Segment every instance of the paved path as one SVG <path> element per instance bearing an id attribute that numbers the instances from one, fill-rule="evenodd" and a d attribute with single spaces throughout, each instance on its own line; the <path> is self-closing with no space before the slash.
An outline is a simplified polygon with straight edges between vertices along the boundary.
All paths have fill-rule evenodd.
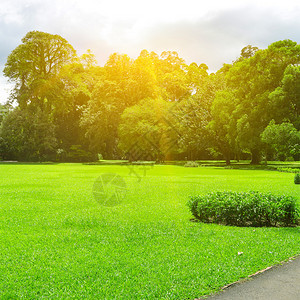
<path id="1" fill-rule="evenodd" d="M 216 295 L 206 298 L 208 300 L 300 300 L 300 257 L 295 259 L 281 265 L 276 266 L 258 275 L 247 281 L 235 284 L 227 288 L 223 291 Z"/>

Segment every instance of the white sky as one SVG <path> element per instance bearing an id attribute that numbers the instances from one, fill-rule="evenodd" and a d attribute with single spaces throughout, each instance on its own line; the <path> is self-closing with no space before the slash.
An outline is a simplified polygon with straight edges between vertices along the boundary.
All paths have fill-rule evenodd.
<path id="1" fill-rule="evenodd" d="M 225 0 L 187 0 L 183 1 L 169 0 L 154 0 L 150 1 L 136 0 L 25 0 L 0 0 L 0 68 L 3 69 L 7 56 L 21 41 L 28 31 L 38 30 L 61 35 L 69 41 L 80 55 L 88 49 L 94 53 L 101 65 L 105 63 L 109 55 L 115 52 L 125 53 L 134 58 L 144 49 L 160 53 L 167 50 L 176 50 L 187 62 L 206 63 L 212 71 L 217 70 L 225 62 L 229 63 L 238 57 L 241 49 L 248 44 L 264 48 L 275 41 L 289 38 L 300 43 L 300 0 L 275 1 L 263 0 Z M 0 78 L 0 102 L 5 102 L 8 94 L 6 80 L 1 73 Z"/>

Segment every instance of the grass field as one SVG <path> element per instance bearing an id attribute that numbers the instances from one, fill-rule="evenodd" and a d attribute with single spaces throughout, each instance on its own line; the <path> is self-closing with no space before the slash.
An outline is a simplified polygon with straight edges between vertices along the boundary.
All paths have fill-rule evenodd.
<path id="1" fill-rule="evenodd" d="M 192 299 L 217 291 L 220 287 L 300 253 L 300 228 L 240 228 L 190 222 L 191 215 L 186 205 L 189 196 L 219 190 L 245 191 L 256 190 L 296 196 L 300 200 L 300 187 L 293 183 L 294 174 L 260 170 L 244 170 L 207 167 L 187 168 L 180 166 L 161 166 L 147 167 L 146 175 L 141 167 L 131 170 L 127 166 L 67 164 L 50 165 L 34 164 L 1 164 L 0 169 L 1 176 L 0 213 L 0 299 L 58 299 Z M 96 179 L 104 173 L 115 173 L 120 175 L 126 184 L 126 192 L 120 204 L 110 207 L 102 205 L 93 197 L 93 186 Z M 130 171 L 139 173 L 139 178 Z"/>

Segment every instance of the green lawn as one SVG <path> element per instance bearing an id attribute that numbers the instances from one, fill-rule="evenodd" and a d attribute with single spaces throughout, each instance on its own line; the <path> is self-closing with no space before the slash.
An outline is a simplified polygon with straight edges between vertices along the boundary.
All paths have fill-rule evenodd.
<path id="1" fill-rule="evenodd" d="M 197 168 L 185 168 L 181 166 L 161 166 L 147 167 L 146 177 L 140 167 L 134 169 L 141 177 L 130 174 L 129 166 L 66 164 L 51 165 L 31 164 L 1 164 L 0 169 L 1 174 L 0 215 L 0 299 L 34 299 L 38 298 L 63 299 L 192 299 L 217 291 L 220 287 L 300 253 L 300 228 L 240 228 L 190 222 L 191 215 L 186 205 L 189 195 L 203 194 L 215 190 L 231 190 L 240 191 L 257 190 L 292 195 L 300 198 L 300 187 L 293 183 L 294 174 L 260 170 L 243 170 L 201 167 Z M 127 190 L 121 204 L 111 207 L 104 206 L 95 200 L 92 192 L 94 181 L 103 173 L 116 173 L 124 178 Z"/>

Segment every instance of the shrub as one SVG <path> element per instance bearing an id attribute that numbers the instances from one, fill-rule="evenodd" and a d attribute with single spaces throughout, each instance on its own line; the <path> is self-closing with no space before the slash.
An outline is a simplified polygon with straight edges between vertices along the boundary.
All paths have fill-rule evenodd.
<path id="1" fill-rule="evenodd" d="M 87 151 L 82 148 L 82 145 L 72 145 L 69 150 L 66 154 L 65 160 L 69 162 L 85 162 L 94 161 L 96 160 L 95 155 Z"/>
<path id="2" fill-rule="evenodd" d="M 277 171 L 281 172 L 292 173 L 299 173 L 300 171 L 300 169 L 298 168 L 283 167 L 279 167 L 278 166 Z"/>
<path id="3" fill-rule="evenodd" d="M 187 161 L 189 162 L 185 163 L 184 167 L 199 167 L 199 164 L 197 162 L 193 161 Z"/>
<path id="4" fill-rule="evenodd" d="M 296 184 L 300 184 L 300 174 L 298 173 L 296 173 L 294 177 L 294 183 Z"/>
<path id="5" fill-rule="evenodd" d="M 255 191 L 251 191 L 249 192 L 213 192 L 203 196 L 195 196 L 190 198 L 188 205 L 195 218 L 203 222 L 210 223 L 214 223 L 237 226 L 289 226 L 298 224 L 299 213 L 299 209 L 296 204 L 297 203 L 297 199 L 293 197 L 284 195 L 280 196 L 276 196 L 270 193 L 265 194 Z"/>

